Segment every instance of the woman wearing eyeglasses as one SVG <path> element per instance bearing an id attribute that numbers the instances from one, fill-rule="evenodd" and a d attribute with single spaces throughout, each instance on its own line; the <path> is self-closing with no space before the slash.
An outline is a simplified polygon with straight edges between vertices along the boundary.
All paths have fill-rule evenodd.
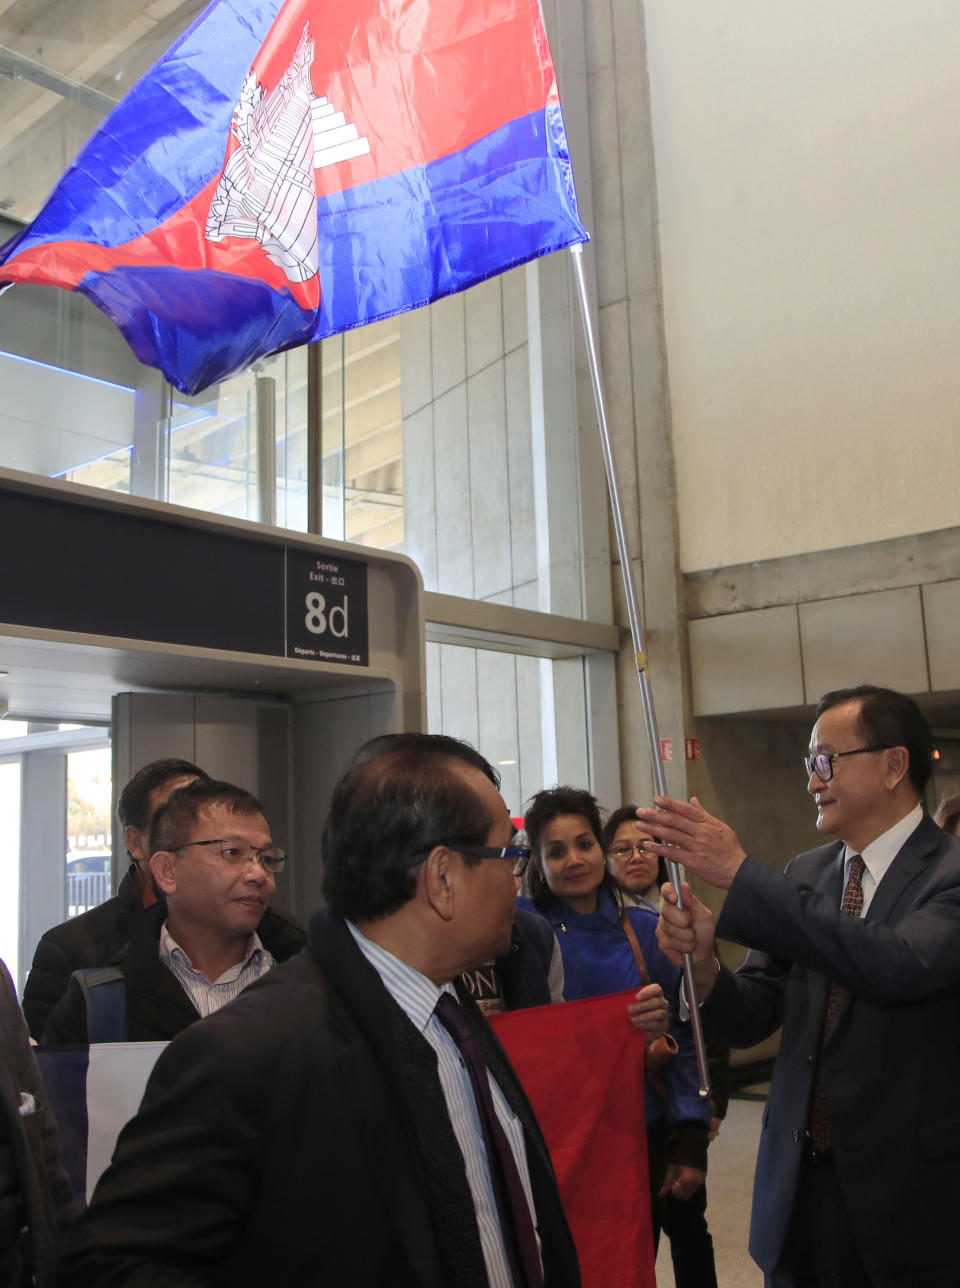
<path id="1" fill-rule="evenodd" d="M 614 884 L 606 868 L 598 803 L 589 792 L 567 786 L 540 791 L 532 800 L 523 821 L 532 853 L 526 886 L 528 897 L 518 902 L 545 917 L 552 926 L 563 956 L 566 1001 L 585 998 L 636 988 L 647 983 L 671 996 L 680 974 L 661 954 L 655 940 L 656 918 L 651 909 L 637 906 L 622 909 L 616 898 Z M 692 1040 L 686 1027 L 671 1021 L 670 1030 L 677 1042 L 678 1053 L 663 1069 L 662 1095 L 647 1081 L 644 1093 L 654 1239 L 656 1245 L 660 1227 L 657 1199 L 669 1192 L 677 1198 L 688 1198 L 703 1184 L 711 1103 L 699 1096 L 699 1080 Z"/>
<path id="2" fill-rule="evenodd" d="M 638 821 L 635 805 L 627 804 L 613 812 L 604 825 L 602 836 L 608 874 L 615 884 L 617 899 L 625 906 L 642 906 L 657 912 L 661 903 L 661 887 L 667 881 L 666 860 L 645 847 L 655 838 Z M 704 1184 L 689 1199 L 679 1200 L 669 1193 L 665 1194 L 659 1215 L 661 1227 L 669 1237 L 675 1288 L 717 1288 L 713 1245 L 706 1219 L 706 1188 Z M 729 1073 L 729 1050 L 712 1047 L 708 1051 L 711 1085 L 711 1123 L 708 1140 L 714 1139 L 726 1114 Z"/>
<path id="3" fill-rule="evenodd" d="M 661 885 L 666 881 L 666 861 L 644 847 L 653 837 L 638 822 L 635 805 L 624 805 L 612 813 L 604 825 L 602 839 L 608 872 L 617 889 L 622 902 L 635 905 L 647 904 L 654 910 L 659 910 Z"/>

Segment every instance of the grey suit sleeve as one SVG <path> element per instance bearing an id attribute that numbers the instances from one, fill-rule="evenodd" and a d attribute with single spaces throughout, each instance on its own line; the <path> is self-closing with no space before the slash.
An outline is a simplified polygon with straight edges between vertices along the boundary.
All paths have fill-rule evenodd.
<path id="1" fill-rule="evenodd" d="M 885 1006 L 917 1001 L 960 982 L 960 873 L 953 864 L 931 871 L 904 909 L 903 915 L 887 923 L 846 916 L 831 895 L 818 892 L 792 864 L 782 876 L 749 857 L 735 877 L 716 928 L 718 937 L 733 940 L 766 955 L 754 960 L 761 976 L 770 970 L 770 961 L 796 962 L 838 981 L 853 992 Z"/>

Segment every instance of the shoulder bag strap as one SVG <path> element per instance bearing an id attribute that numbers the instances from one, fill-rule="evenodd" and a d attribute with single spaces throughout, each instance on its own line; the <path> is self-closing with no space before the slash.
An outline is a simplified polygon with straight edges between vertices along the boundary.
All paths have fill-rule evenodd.
<path id="1" fill-rule="evenodd" d="M 646 967 L 645 960 L 634 930 L 628 916 L 627 910 L 622 904 L 619 911 L 620 922 L 633 953 L 641 982 L 645 986 L 650 983 L 649 973 Z"/>

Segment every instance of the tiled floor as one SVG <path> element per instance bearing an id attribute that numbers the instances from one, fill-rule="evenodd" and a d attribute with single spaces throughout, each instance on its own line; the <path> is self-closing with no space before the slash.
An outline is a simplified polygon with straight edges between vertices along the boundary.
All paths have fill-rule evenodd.
<path id="1" fill-rule="evenodd" d="M 731 1100 L 727 1116 L 717 1140 L 710 1146 L 707 1219 L 714 1243 L 718 1288 L 762 1288 L 763 1274 L 748 1255 L 747 1244 L 755 1158 L 763 1104 L 758 1101 Z M 671 1288 L 674 1284 L 668 1242 L 662 1241 L 656 1267 L 659 1288 Z"/>

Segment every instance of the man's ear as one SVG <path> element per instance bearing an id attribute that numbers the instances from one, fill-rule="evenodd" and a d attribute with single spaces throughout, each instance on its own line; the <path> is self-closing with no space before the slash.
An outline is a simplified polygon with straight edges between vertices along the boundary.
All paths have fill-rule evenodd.
<path id="1" fill-rule="evenodd" d="M 422 865 L 419 878 L 425 896 L 432 909 L 446 922 L 452 919 L 454 908 L 454 892 L 455 862 L 453 853 L 445 846 L 436 846 L 430 853 Z"/>
<path id="2" fill-rule="evenodd" d="M 165 896 L 177 891 L 176 871 L 177 857 L 172 852 L 158 851 L 151 856 L 149 862 L 149 868 L 158 889 Z"/>
<path id="3" fill-rule="evenodd" d="M 887 750 L 887 777 L 888 785 L 892 788 L 896 787 L 907 776 L 909 769 L 909 753 L 905 747 L 897 746 Z"/>
<path id="4" fill-rule="evenodd" d="M 143 837 L 140 830 L 132 825 L 127 825 L 124 830 L 123 838 L 125 847 L 129 855 L 135 862 L 141 863 L 150 857 L 144 851 Z"/>

